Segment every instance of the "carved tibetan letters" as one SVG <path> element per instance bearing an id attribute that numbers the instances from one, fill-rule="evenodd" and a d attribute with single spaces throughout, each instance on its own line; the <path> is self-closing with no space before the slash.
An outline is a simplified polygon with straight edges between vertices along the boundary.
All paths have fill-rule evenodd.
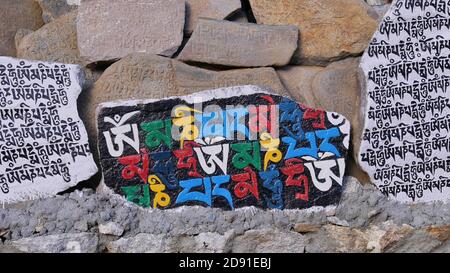
<path id="1" fill-rule="evenodd" d="M 363 57 L 361 66 L 365 74 L 367 89 L 365 125 L 360 152 L 360 163 L 370 175 L 373 181 L 385 195 L 401 201 L 409 202 L 443 200 L 448 200 L 450 196 L 450 98 L 448 93 L 450 84 L 450 2 L 442 0 L 399 0 L 394 2 L 390 10 L 384 19 Z"/>
<path id="2" fill-rule="evenodd" d="M 4 57 L 0 57 L 0 203 L 21 201 L 31 198 L 43 197 L 58 193 L 71 187 L 97 173 L 97 168 L 94 162 L 89 148 L 88 139 L 84 126 L 77 113 L 77 98 L 80 93 L 83 79 L 83 74 L 78 66 L 57 63 L 35 62 Z"/>
<path id="3" fill-rule="evenodd" d="M 340 199 L 349 140 L 350 124 L 342 115 L 309 108 L 287 98 L 269 93 L 255 86 L 240 86 L 197 93 L 189 96 L 168 98 L 164 100 L 132 101 L 103 103 L 98 109 L 99 148 L 105 184 L 116 193 L 141 206 L 164 209 L 187 205 L 198 205 L 231 209 L 247 206 L 275 209 L 291 209 L 334 204 Z"/>

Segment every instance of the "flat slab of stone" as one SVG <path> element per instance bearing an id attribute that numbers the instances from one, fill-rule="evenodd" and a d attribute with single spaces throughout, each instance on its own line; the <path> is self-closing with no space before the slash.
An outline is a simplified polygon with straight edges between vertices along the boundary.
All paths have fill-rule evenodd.
<path id="1" fill-rule="evenodd" d="M 122 58 L 131 53 L 140 52 L 171 56 L 176 52 L 182 41 L 185 21 L 185 0 L 180 0 L 82 0 L 78 9 L 77 30 L 80 55 L 91 62 L 108 61 Z"/>
<path id="2" fill-rule="evenodd" d="M 238 67 L 282 66 L 289 63 L 298 45 L 298 28 L 295 26 L 276 26 L 260 25 L 248 23 L 239 23 L 220 20 L 206 19 L 200 18 L 192 36 L 178 57 L 178 60 Z"/>
<path id="3" fill-rule="evenodd" d="M 423 202 L 439 200 L 448 201 L 450 197 L 450 178 L 449 159 L 450 147 L 449 143 L 450 105 L 449 91 L 450 83 L 450 6 L 447 2 L 440 5 L 430 5 L 430 1 L 394 1 L 360 62 L 366 81 L 366 93 L 363 99 L 365 108 L 362 118 L 364 122 L 359 159 L 361 165 L 369 174 L 372 180 L 385 195 L 403 202 Z"/>
<path id="4" fill-rule="evenodd" d="M 97 110 L 98 144 L 105 186 L 113 192 L 140 206 L 163 209 L 195 205 L 233 209 L 250 206 L 271 209 L 300 209 L 316 206 L 326 206 L 336 204 L 340 199 L 349 144 L 350 122 L 337 113 L 311 109 L 288 98 L 272 94 L 270 90 L 252 86 L 238 86 L 227 88 L 205 91 L 182 97 L 173 97 L 160 100 L 142 100 L 101 103 Z"/>
<path id="5" fill-rule="evenodd" d="M 1 0 L 0 17 L 0 56 L 16 56 L 15 43 L 14 39 L 16 32 L 20 29 L 28 29 L 35 30 L 41 27 L 44 23 L 42 19 L 42 11 L 38 4 L 33 0 Z"/>
<path id="6" fill-rule="evenodd" d="M 197 22 L 200 17 L 206 18 L 217 19 L 224 19 L 229 16 L 241 9 L 241 0 L 186 0 L 186 15 L 185 34 L 191 34 L 194 30 L 196 26 Z"/>
<path id="7" fill-rule="evenodd" d="M 296 64 L 309 64 L 323 65 L 329 62 L 351 55 L 362 53 L 366 47 L 377 26 L 376 18 L 372 18 L 370 14 L 370 8 L 367 4 L 360 0 L 285 0 L 281 1 L 267 0 L 250 0 L 252 10 L 258 24 L 279 25 L 296 25 L 300 30 L 300 35 L 299 48 L 295 54 L 292 62 Z"/>
<path id="8" fill-rule="evenodd" d="M 0 203 L 11 203 L 35 198 L 51 196 L 76 185 L 77 183 L 88 179 L 98 171 L 89 148 L 87 133 L 82 122 L 78 116 L 77 105 L 77 99 L 81 91 L 84 76 L 79 66 L 57 63 L 30 61 L 5 57 L 0 57 Z"/>

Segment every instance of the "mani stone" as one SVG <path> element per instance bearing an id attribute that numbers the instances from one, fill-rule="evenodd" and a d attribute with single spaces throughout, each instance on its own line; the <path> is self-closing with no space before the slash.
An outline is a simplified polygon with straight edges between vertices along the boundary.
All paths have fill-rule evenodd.
<path id="1" fill-rule="evenodd" d="M 201 18 L 198 22 L 193 34 L 177 59 L 184 61 L 197 62 L 227 66 L 242 67 L 281 66 L 288 64 L 297 47 L 298 39 L 298 28 L 295 26 L 273 26 L 259 25 L 247 23 L 241 23 Z"/>
<path id="2" fill-rule="evenodd" d="M 197 22 L 200 17 L 206 18 L 217 19 L 225 19 L 241 9 L 241 0 L 186 0 L 186 17 L 185 30 L 184 30 L 186 34 L 191 34 L 194 30 L 196 26 Z"/>
<path id="3" fill-rule="evenodd" d="M 399 0 L 394 2 L 374 36 L 361 60 L 364 85 L 361 116 L 363 131 L 360 135 L 359 163 L 384 195 L 401 202 L 410 203 L 438 201 L 448 201 L 450 197 L 450 170 L 449 166 L 450 142 L 450 99 L 449 95 L 450 79 L 450 4 L 446 2 L 441 5 L 430 5 L 428 1 L 409 1 Z"/>
<path id="4" fill-rule="evenodd" d="M 22 60 L 6 57 L 0 57 L 0 203 L 10 203 L 54 195 L 90 178 L 98 171 L 89 148 L 88 138 L 84 125 L 78 116 L 77 103 L 84 77 L 80 67 L 75 65 Z"/>
<path id="5" fill-rule="evenodd" d="M 300 30 L 300 35 L 299 48 L 294 55 L 292 63 L 297 64 L 310 64 L 323 65 L 329 62 L 349 56 L 362 53 L 365 49 L 369 41 L 377 26 L 377 21 L 368 14 L 372 12 L 369 6 L 361 0 L 284 0 L 280 1 L 266 0 L 250 0 L 252 10 L 258 24 L 280 25 L 296 25 Z"/>
<path id="6" fill-rule="evenodd" d="M 84 106 L 81 111 L 82 117 L 86 124 L 91 139 L 96 139 L 95 116 L 95 110 L 99 103 L 118 100 L 141 99 L 161 99 L 165 97 L 188 95 L 200 91 L 239 85 L 256 85 L 268 88 L 281 95 L 289 96 L 273 68 L 238 69 L 219 72 L 199 68 L 185 64 L 176 60 L 154 55 L 141 53 L 130 55 L 111 65 L 103 74 L 95 84 L 93 89 L 85 93 L 81 101 Z"/>
<path id="7" fill-rule="evenodd" d="M 97 109 L 98 148 L 103 172 L 103 181 L 109 190 L 140 206 L 163 209 L 194 205 L 232 209 L 252 206 L 264 209 L 301 209 L 317 206 L 337 205 L 342 194 L 347 152 L 349 147 L 350 123 L 340 114 L 310 108 L 286 97 L 276 95 L 269 89 L 246 85 L 204 91 L 185 96 L 159 99 L 111 101 L 100 104 Z"/>
<path id="8" fill-rule="evenodd" d="M 17 30 L 24 28 L 27 29 L 35 30 L 39 28 L 43 25 L 42 16 L 42 11 L 38 4 L 33 0 L 1 0 L 0 17 L 0 56 L 16 56 L 15 43 L 14 38 Z"/>
<path id="9" fill-rule="evenodd" d="M 96 62 L 116 60 L 124 57 L 129 54 L 137 52 L 156 54 L 170 57 L 177 51 L 183 40 L 183 32 L 185 21 L 185 0 L 180 0 L 82 0 L 78 10 L 77 30 L 78 36 L 78 43 L 81 57 L 85 58 L 92 63 Z"/>
<path id="10" fill-rule="evenodd" d="M 65 0 L 37 0 L 42 10 L 42 16 L 45 23 L 48 23 L 62 15 L 63 15 L 72 11 L 76 10 L 78 6 L 74 3 L 70 3 Z"/>

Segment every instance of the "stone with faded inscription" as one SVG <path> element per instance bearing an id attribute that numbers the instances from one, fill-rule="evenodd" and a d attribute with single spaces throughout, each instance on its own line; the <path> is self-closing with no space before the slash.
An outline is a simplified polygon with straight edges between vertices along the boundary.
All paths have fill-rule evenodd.
<path id="1" fill-rule="evenodd" d="M 57 62 L 82 65 L 85 73 L 86 79 L 84 87 L 92 86 L 96 80 L 100 77 L 102 71 L 84 67 L 87 62 L 81 57 L 78 49 L 76 21 L 77 17 L 77 11 L 73 11 L 61 16 L 49 23 L 45 25 L 37 31 L 31 32 L 27 30 L 20 30 L 16 35 L 16 39 L 17 57 L 25 59 L 46 61 L 51 62 Z"/>
<path id="2" fill-rule="evenodd" d="M 240 10 L 241 6 L 241 0 L 186 0 L 186 17 L 185 30 L 184 30 L 186 34 L 191 34 L 194 30 L 199 19 L 199 18 L 224 19 L 232 15 Z"/>
<path id="3" fill-rule="evenodd" d="M 384 195 L 396 200 L 409 203 L 440 201 L 447 202 L 450 198 L 450 140 L 449 136 L 450 124 L 450 99 L 449 95 L 450 77 L 450 3 L 443 2 L 436 6 L 434 1 L 421 1 L 395 0 L 384 18 L 361 60 L 365 88 L 360 118 L 364 125 L 360 136 L 359 163 Z"/>
<path id="4" fill-rule="evenodd" d="M 91 91 L 85 93 L 81 100 L 85 108 L 81 109 L 81 115 L 86 124 L 90 137 L 96 139 L 95 116 L 95 110 L 99 103 L 116 100 L 141 99 L 160 99 L 165 97 L 185 95 L 204 90 L 240 85 L 252 84 L 269 88 L 281 95 L 289 96 L 273 68 L 236 69 L 225 71 L 212 71 L 191 66 L 175 60 L 154 55 L 144 54 L 133 54 L 110 66 L 99 79 Z"/>
<path id="5" fill-rule="evenodd" d="M 226 210 L 252 206 L 267 209 L 301 209 L 317 206 L 335 205 L 339 202 L 342 191 L 350 133 L 350 122 L 340 114 L 309 108 L 286 97 L 275 95 L 272 90 L 248 85 L 204 91 L 185 96 L 160 99 L 116 101 L 101 103 L 97 109 L 98 148 L 103 172 L 103 181 L 109 190 L 140 206 L 163 209 L 197 205 L 208 207 L 218 207 Z"/>
<path id="6" fill-rule="evenodd" d="M 309 64 L 324 65 L 332 61 L 340 59 L 348 56 L 362 53 L 365 49 L 377 26 L 376 15 L 374 11 L 365 3 L 361 0 L 281 0 L 277 1 L 269 0 L 250 0 L 251 7 L 256 20 L 259 24 L 296 25 L 300 30 L 299 48 L 294 55 L 292 62 L 296 64 Z"/>
<path id="7" fill-rule="evenodd" d="M 70 1 L 64 0 L 37 0 L 42 10 L 42 17 L 45 23 L 48 23 L 63 15 L 73 11 L 77 9 L 78 5 L 76 5 L 76 3 Z"/>
<path id="8" fill-rule="evenodd" d="M 77 26 L 78 42 L 81 57 L 86 58 L 90 63 L 120 59 L 131 53 L 139 52 L 171 56 L 177 51 L 183 40 L 183 32 L 185 21 L 185 0 L 180 0 L 82 0 L 78 10 Z"/>
<path id="9" fill-rule="evenodd" d="M 193 34 L 184 48 L 178 57 L 179 60 L 193 62 L 197 62 L 228 66 L 243 67 L 283 66 L 289 63 L 298 45 L 298 28 L 295 26 L 277 26 L 259 25 L 247 23 L 240 23 L 200 18 L 198 22 Z"/>
<path id="10" fill-rule="evenodd" d="M 0 56 L 16 56 L 15 43 L 14 37 L 18 29 L 28 29 L 35 30 L 41 27 L 44 23 L 41 16 L 42 11 L 38 4 L 33 0 L 2 0 L 0 4 Z"/>
<path id="11" fill-rule="evenodd" d="M 71 187 L 82 181 L 86 180 L 97 173 L 97 167 L 94 162 L 89 146 L 87 133 L 82 122 L 78 116 L 77 105 L 77 99 L 81 91 L 84 76 L 80 67 L 76 65 L 23 60 L 0 56 L 0 203 L 10 203 L 54 195 Z"/>

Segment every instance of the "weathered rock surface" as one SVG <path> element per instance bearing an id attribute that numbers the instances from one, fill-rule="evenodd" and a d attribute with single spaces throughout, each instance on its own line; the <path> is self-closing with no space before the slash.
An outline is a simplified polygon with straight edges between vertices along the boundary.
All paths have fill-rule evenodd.
<path id="1" fill-rule="evenodd" d="M 96 139 L 95 110 L 99 103 L 104 102 L 125 99 L 158 99 L 166 97 L 186 95 L 199 91 L 239 85 L 256 85 L 269 88 L 281 95 L 289 96 L 273 68 L 242 69 L 217 72 L 194 67 L 172 59 L 146 54 L 133 54 L 110 66 L 99 79 L 92 90 L 84 94 L 82 105 L 87 106 L 81 110 L 82 117 L 85 122 L 92 139 Z"/>
<path id="2" fill-rule="evenodd" d="M 206 19 L 200 18 L 198 22 L 193 34 L 184 48 L 178 57 L 179 60 L 186 61 L 240 67 L 283 66 L 289 63 L 293 54 L 297 48 L 298 40 L 298 28 L 295 26 L 271 26 Z"/>
<path id="3" fill-rule="evenodd" d="M 4 0 L 1 2 L 0 17 L 0 56 L 16 56 L 15 43 L 15 35 L 17 30 L 22 29 L 26 29 L 35 30 L 39 28 L 43 25 L 42 15 L 42 11 L 38 4 L 33 0 L 23 0 L 19 1 L 15 0 Z"/>
<path id="4" fill-rule="evenodd" d="M 123 227 L 118 224 L 114 222 L 107 222 L 109 223 L 99 225 L 99 233 L 102 234 L 109 235 L 120 236 L 122 235 L 124 231 Z"/>
<path id="5" fill-rule="evenodd" d="M 364 51 L 372 35 L 377 27 L 376 15 L 369 13 L 374 13 L 367 4 L 360 0 L 284 0 L 280 1 L 266 0 L 250 0 L 251 6 L 255 17 L 258 23 L 263 24 L 280 24 L 285 25 L 290 24 L 298 26 L 300 30 L 300 36 L 299 49 L 294 56 L 293 63 L 300 64 L 315 64 L 322 65 L 335 60 L 351 55 L 359 54 Z"/>
<path id="6" fill-rule="evenodd" d="M 219 20 L 224 19 L 238 11 L 241 7 L 241 0 L 186 0 L 186 21 L 184 30 L 186 34 L 191 34 L 194 30 L 200 17 L 206 18 L 217 19 Z"/>
<path id="7" fill-rule="evenodd" d="M 73 234 L 69 233 L 67 234 L 63 234 L 26 238 L 10 242 L 12 247 L 22 252 L 33 253 L 94 253 L 98 251 L 98 235 L 94 233 L 77 233 Z"/>
<path id="8" fill-rule="evenodd" d="M 42 10 L 42 16 L 44 23 L 48 23 L 62 15 L 63 15 L 72 11 L 76 10 L 78 6 L 74 3 L 69 1 L 69 2 L 65 0 L 37 0 Z"/>
<path id="9" fill-rule="evenodd" d="M 90 62 L 109 61 L 122 58 L 131 53 L 140 52 L 171 56 L 177 51 L 183 40 L 183 32 L 185 21 L 185 0 L 118 0 L 114 1 L 102 0 L 83 0 L 78 10 L 77 28 L 78 32 L 78 43 L 81 56 Z"/>
<path id="10" fill-rule="evenodd" d="M 232 247 L 232 252 L 239 253 L 304 253 L 306 241 L 304 237 L 299 233 L 288 231 L 279 231 L 275 229 L 262 229 L 260 230 L 250 230 L 234 239 Z"/>
<path id="11" fill-rule="evenodd" d="M 29 30 L 22 29 L 17 32 L 16 37 L 17 56 L 24 59 L 48 61 L 82 65 L 87 62 L 81 58 L 78 50 L 76 21 L 77 17 L 77 10 L 63 15 L 42 27 L 38 30 L 33 32 Z M 86 77 L 85 88 L 92 86 L 95 81 L 100 77 L 102 71 L 83 67 Z"/>
<path id="12" fill-rule="evenodd" d="M 382 5 L 389 4 L 393 1 L 391 0 L 364 0 L 368 3 L 366 4 L 373 5 Z"/>
<path id="13" fill-rule="evenodd" d="M 124 238 L 111 242 L 106 245 L 106 249 L 108 252 L 119 253 L 225 253 L 230 251 L 230 241 L 235 236 L 233 229 L 224 234 L 212 233 L 211 232 L 201 233 L 195 236 L 186 236 L 182 235 L 174 236 L 159 234 L 161 235 L 148 234 L 142 233 L 132 237 Z"/>

